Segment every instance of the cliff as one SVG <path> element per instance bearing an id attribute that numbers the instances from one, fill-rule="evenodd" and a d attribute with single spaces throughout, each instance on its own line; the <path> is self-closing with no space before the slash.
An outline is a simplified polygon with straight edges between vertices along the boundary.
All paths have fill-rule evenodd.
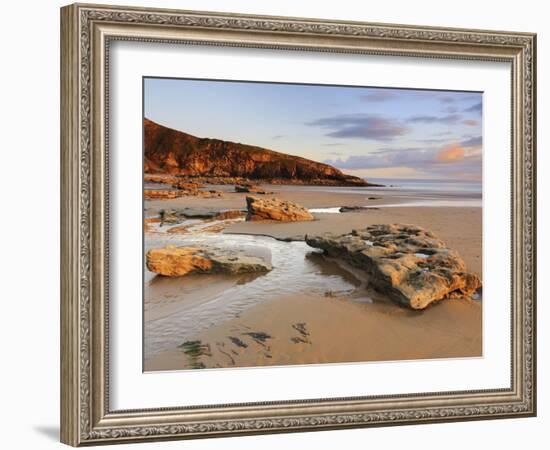
<path id="1" fill-rule="evenodd" d="M 366 181 L 358 177 L 347 175 L 329 165 L 255 146 L 208 138 L 201 138 L 166 127 L 144 118 L 144 173 L 177 175 L 189 177 L 241 177 L 256 180 L 273 180 L 279 182 L 306 184 L 369 185 Z"/>

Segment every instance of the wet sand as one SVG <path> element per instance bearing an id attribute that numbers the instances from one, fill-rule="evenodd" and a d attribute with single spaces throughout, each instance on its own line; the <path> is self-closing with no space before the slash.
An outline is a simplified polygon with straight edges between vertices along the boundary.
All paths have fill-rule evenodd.
<path id="1" fill-rule="evenodd" d="M 269 245 L 290 268 L 266 276 L 241 278 L 206 275 L 173 279 L 152 278 L 146 269 L 145 308 L 145 371 L 221 367 L 247 367 L 251 366 L 466 357 L 482 356 L 482 302 L 469 300 L 445 300 L 422 311 L 412 311 L 399 307 L 367 289 L 350 273 L 318 254 L 308 254 L 304 243 L 279 242 L 269 238 L 303 240 L 304 236 L 328 232 L 343 233 L 375 223 L 409 223 L 428 228 L 461 254 L 470 270 L 482 276 L 482 209 L 478 207 L 406 207 L 406 202 L 411 202 L 410 194 L 375 188 L 360 193 L 346 188 L 320 190 L 289 186 L 263 186 L 267 190 L 276 191 L 271 196 L 297 202 L 309 208 L 326 208 L 344 206 L 371 206 L 400 203 L 405 206 L 364 210 L 339 214 L 315 213 L 315 221 L 290 223 L 229 221 L 216 233 L 206 233 L 211 239 Z M 146 216 L 155 216 L 160 209 L 191 209 L 195 211 L 244 209 L 246 194 L 226 192 L 222 198 L 181 197 L 177 199 L 145 201 Z M 293 259 L 301 258 L 296 278 L 292 282 L 296 292 L 284 285 L 284 273 L 292 273 Z M 251 295 L 255 292 L 266 292 L 265 298 L 252 302 L 240 302 L 239 296 Z M 198 324 L 197 332 L 178 337 L 186 323 Z M 227 307 L 227 317 L 210 320 L 209 314 L 225 311 Z M 427 198 L 439 198 L 436 194 L 418 195 L 423 201 Z M 146 245 L 153 239 L 151 233 L 146 233 Z M 260 289 L 263 282 L 270 291 Z"/>
<path id="2" fill-rule="evenodd" d="M 373 303 L 342 297 L 326 297 L 305 293 L 266 302 L 249 309 L 239 317 L 209 329 L 196 337 L 202 349 L 198 355 L 191 352 L 184 346 L 163 353 L 147 362 L 145 368 L 150 371 L 198 368 L 267 366 L 295 364 L 308 364 L 467 357 L 477 357 L 482 355 L 481 330 L 481 303 L 470 300 L 449 300 L 441 302 L 422 312 L 408 310 L 380 300 Z"/>

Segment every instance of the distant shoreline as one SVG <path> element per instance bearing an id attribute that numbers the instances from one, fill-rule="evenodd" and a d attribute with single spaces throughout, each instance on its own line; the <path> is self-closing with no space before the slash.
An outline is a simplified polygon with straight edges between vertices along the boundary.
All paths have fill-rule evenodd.
<path id="1" fill-rule="evenodd" d="M 321 179 L 308 180 L 281 178 L 253 178 L 233 176 L 192 176 L 180 174 L 155 173 L 147 172 L 144 175 L 144 181 L 152 183 L 162 183 L 169 184 L 174 181 L 186 181 L 214 185 L 236 184 L 239 185 L 260 185 L 264 184 L 273 185 L 323 186 L 362 187 L 387 187 L 385 184 L 373 183 L 363 180 L 363 183 L 355 182 L 346 182 L 341 180 Z"/>

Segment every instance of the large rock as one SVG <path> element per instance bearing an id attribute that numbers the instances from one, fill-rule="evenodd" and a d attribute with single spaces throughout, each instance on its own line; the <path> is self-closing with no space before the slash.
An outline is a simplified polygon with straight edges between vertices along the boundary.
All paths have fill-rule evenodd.
<path id="1" fill-rule="evenodd" d="M 263 259 L 256 256 L 248 255 L 241 251 L 231 251 L 213 248 L 182 247 L 168 246 L 163 248 L 151 249 L 146 253 L 146 264 L 149 271 L 165 276 L 183 276 L 191 273 L 208 274 L 214 273 L 235 274 L 254 272 L 266 272 L 271 270 L 271 264 Z"/>
<path id="2" fill-rule="evenodd" d="M 247 213 L 246 220 L 251 221 L 270 220 L 291 222 L 294 221 L 309 221 L 314 220 L 313 216 L 305 207 L 288 201 L 276 199 L 261 199 L 251 196 L 246 196 L 247 208 Z"/>
<path id="3" fill-rule="evenodd" d="M 482 284 L 477 275 L 467 271 L 463 260 L 457 252 L 448 248 L 442 241 L 429 231 L 413 225 L 392 224 L 390 225 L 375 225 L 343 235 L 326 234 L 322 236 L 306 237 L 306 241 L 310 246 L 324 250 L 327 255 L 344 260 L 351 265 L 364 271 L 368 283 L 397 302 L 415 309 L 424 309 L 433 302 L 446 298 L 471 297 Z"/>

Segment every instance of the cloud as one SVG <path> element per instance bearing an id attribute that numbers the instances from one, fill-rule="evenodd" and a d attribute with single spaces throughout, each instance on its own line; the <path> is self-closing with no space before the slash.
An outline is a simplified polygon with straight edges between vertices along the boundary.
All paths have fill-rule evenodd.
<path id="1" fill-rule="evenodd" d="M 433 162 L 433 151 L 417 149 L 403 148 L 397 148 L 395 149 L 388 149 L 379 152 L 360 155 L 352 155 L 347 157 L 347 159 L 326 160 L 325 163 L 329 164 L 341 169 L 358 169 L 387 168 L 400 166 L 417 167 Z"/>
<path id="2" fill-rule="evenodd" d="M 409 128 L 397 121 L 371 114 L 346 114 L 331 117 L 323 118 L 307 123 L 307 125 L 325 128 L 331 130 L 326 136 L 341 138 L 354 138 L 376 140 L 383 141 L 392 139 L 396 137 L 405 135 L 410 131 Z"/>
<path id="3" fill-rule="evenodd" d="M 482 104 L 483 103 L 479 102 L 468 107 L 463 110 L 465 112 L 481 112 L 482 110 Z"/>
<path id="4" fill-rule="evenodd" d="M 385 148 L 376 153 L 349 156 L 345 159 L 339 158 L 332 160 L 328 160 L 324 162 L 350 173 L 386 169 L 390 172 L 399 168 L 406 168 L 421 176 L 430 177 L 452 177 L 457 178 L 480 179 L 481 175 L 481 152 L 475 148 L 466 148 L 457 142 L 444 146 L 433 147 L 424 149 L 414 148 Z"/>
<path id="5" fill-rule="evenodd" d="M 456 99 L 456 98 L 451 96 L 445 95 L 446 96 L 441 96 L 436 99 L 443 103 L 453 103 Z"/>
<path id="6" fill-rule="evenodd" d="M 445 163 L 458 161 L 464 159 L 465 155 L 464 148 L 456 144 L 452 144 L 447 147 L 441 150 L 435 154 L 435 161 Z"/>
<path id="7" fill-rule="evenodd" d="M 406 122 L 413 123 L 420 123 L 431 124 L 435 123 L 450 124 L 454 124 L 458 122 L 463 117 L 458 114 L 449 114 L 447 115 L 441 116 L 419 115 L 410 117 Z"/>
<path id="8" fill-rule="evenodd" d="M 464 147 L 474 147 L 481 146 L 482 144 L 482 136 L 473 136 L 475 137 L 470 137 L 461 141 L 460 145 Z"/>
<path id="9" fill-rule="evenodd" d="M 390 91 L 384 90 L 380 90 L 372 93 L 366 94 L 361 96 L 361 99 L 371 102 L 384 102 L 392 99 L 395 96 Z"/>
<path id="10" fill-rule="evenodd" d="M 374 152 L 371 154 L 391 153 L 399 152 L 414 151 L 420 150 L 416 147 L 400 147 L 396 148 L 390 147 L 383 147 L 378 149 Z"/>
<path id="11" fill-rule="evenodd" d="M 271 139 L 276 140 L 281 139 L 286 137 L 286 135 L 275 135 L 271 137 L 273 138 Z"/>
<path id="12" fill-rule="evenodd" d="M 466 119 L 468 120 L 463 120 L 463 122 L 462 123 L 469 126 L 476 126 L 480 123 L 479 122 L 478 120 L 470 119 Z"/>
<path id="13" fill-rule="evenodd" d="M 415 139 L 414 142 L 415 142 L 423 144 L 427 144 L 431 145 L 436 144 L 448 143 L 449 142 L 449 138 L 431 138 L 429 139 Z"/>

